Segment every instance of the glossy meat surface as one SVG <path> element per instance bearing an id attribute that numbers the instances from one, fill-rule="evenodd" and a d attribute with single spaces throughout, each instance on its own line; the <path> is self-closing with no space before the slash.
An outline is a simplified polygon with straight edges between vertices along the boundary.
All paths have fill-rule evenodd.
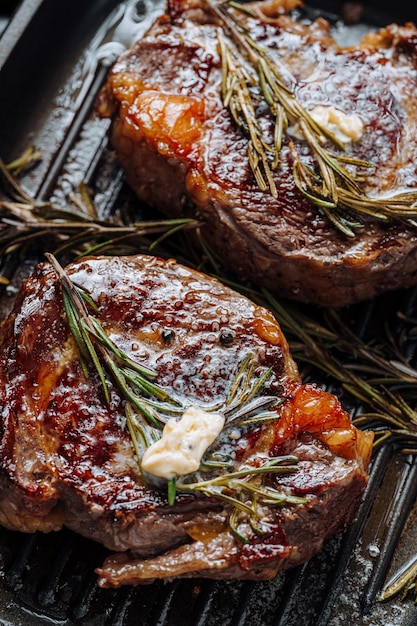
<path id="1" fill-rule="evenodd" d="M 112 69 L 97 106 L 98 114 L 114 118 L 112 141 L 128 181 L 139 197 L 169 216 L 196 215 L 203 221 L 202 235 L 238 277 L 252 280 L 285 296 L 319 305 L 343 306 L 395 289 L 414 285 L 417 281 L 417 230 L 400 222 L 385 225 L 369 220 L 353 239 L 338 232 L 295 187 L 292 172 L 293 160 L 290 141 L 299 146 L 307 165 L 312 163 L 295 133 L 285 139 L 274 178 L 278 192 L 277 199 L 258 189 L 248 165 L 246 137 L 236 127 L 221 98 L 221 66 L 217 36 L 218 28 L 205 2 L 170 2 L 167 12 L 133 48 L 122 55 Z M 373 163 L 364 189 L 372 198 L 412 191 L 416 185 L 417 144 L 415 137 L 417 113 L 414 95 L 417 89 L 416 49 L 417 31 L 413 24 L 393 25 L 369 35 L 357 47 L 340 48 L 330 35 L 330 25 L 321 18 L 309 26 L 296 23 L 285 13 L 298 3 L 276 1 L 255 3 L 258 17 L 246 19 L 251 36 L 274 54 L 298 100 L 308 111 L 319 105 L 334 108 L 359 117 L 365 127 L 361 138 L 347 147 L 347 154 Z"/>
<path id="2" fill-rule="evenodd" d="M 0 428 L 0 524 L 24 532 L 57 530 L 64 525 L 103 544 L 116 553 L 99 571 L 99 583 L 105 587 L 179 576 L 203 576 L 233 578 L 270 578 L 280 569 L 302 562 L 319 550 L 325 538 L 350 523 L 366 483 L 372 435 L 357 431 L 335 397 L 310 384 L 302 385 L 283 333 L 270 313 L 212 278 L 168 260 L 145 256 L 124 257 L 89 257 L 66 267 L 70 279 L 88 293 L 97 308 L 96 317 L 115 345 L 137 362 L 155 370 L 158 383 L 176 396 L 185 407 L 195 405 L 210 409 L 225 402 L 238 366 L 248 354 L 257 360 L 257 375 L 271 367 L 271 375 L 262 392 L 280 398 L 276 419 L 222 431 L 215 445 L 233 458 L 235 468 L 258 465 L 262 458 L 291 453 L 299 459 L 296 472 L 267 479 L 274 489 L 308 498 L 304 505 L 264 506 L 259 513 L 260 536 L 253 531 L 244 517 L 239 522 L 242 532 L 249 533 L 250 541 L 243 545 L 229 528 L 230 507 L 216 498 L 181 494 L 169 505 L 165 491 L 148 486 L 142 478 L 125 420 L 123 398 L 109 376 L 110 404 L 105 403 L 102 386 L 93 370 L 85 378 L 63 308 L 61 286 L 52 266 L 42 262 L 24 284 L 12 312 L 2 325 L 0 348 L 0 401 L 2 418 Z"/>

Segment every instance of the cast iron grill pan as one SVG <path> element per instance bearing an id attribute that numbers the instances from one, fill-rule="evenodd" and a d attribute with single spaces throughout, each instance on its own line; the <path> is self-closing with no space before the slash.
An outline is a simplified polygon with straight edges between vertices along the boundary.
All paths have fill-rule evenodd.
<path id="1" fill-rule="evenodd" d="M 387 578 L 414 556 L 417 536 L 417 459 L 386 444 L 373 458 L 369 483 L 355 522 L 342 534 L 329 540 L 320 554 L 307 563 L 266 582 L 187 580 L 116 590 L 98 588 L 94 570 L 108 553 L 104 548 L 65 529 L 57 533 L 26 535 L 0 528 L 0 623 L 12 626 L 61 625 L 140 626 L 337 626 L 348 623 L 352 626 L 406 626 L 417 623 L 417 608 L 411 600 L 380 603 L 376 599 Z M 0 157 L 7 163 L 33 144 L 44 152 L 41 163 L 24 176 L 23 187 L 39 199 L 52 199 L 55 204 L 65 203 L 70 189 L 83 180 L 93 189 L 100 217 L 134 211 L 135 221 L 147 214 L 124 183 L 123 173 L 115 162 L 107 140 L 108 121 L 94 119 L 93 104 L 111 63 L 135 32 L 140 33 L 162 6 L 162 0 L 138 0 L 121 3 L 116 0 L 60 0 L 27 0 L 5 3 L 0 40 Z M 397 308 L 414 317 L 417 309 L 417 288 L 355 306 L 348 314 L 356 332 L 365 339 L 379 322 L 379 311 Z M 0 271 L 11 279 L 11 286 L 0 293 L 0 315 L 6 316 L 18 287 L 44 252 L 35 250 L 18 264 L 7 257 L 1 260 Z M 409 7 L 399 5 L 395 16 L 391 6 L 368 2 L 362 16 L 375 26 L 414 18 Z M 319 5 L 327 18 L 339 8 L 339 3 L 322 1 Z M 317 373 L 313 379 L 330 391 L 342 395 Z M 362 409 L 350 401 L 352 415 Z M 408 346 L 414 362 L 415 345 Z"/>

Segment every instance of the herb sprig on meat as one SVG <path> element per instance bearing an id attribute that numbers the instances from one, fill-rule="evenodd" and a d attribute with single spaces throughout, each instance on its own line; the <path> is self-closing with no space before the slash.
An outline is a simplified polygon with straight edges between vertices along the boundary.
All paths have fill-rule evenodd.
<path id="1" fill-rule="evenodd" d="M 417 190 L 382 198 L 369 197 L 364 191 L 362 185 L 367 179 L 366 171 L 373 167 L 372 163 L 348 155 L 344 145 L 330 130 L 315 120 L 307 109 L 300 103 L 291 87 L 287 83 L 276 58 L 250 36 L 239 13 L 251 14 L 247 7 L 236 2 L 225 3 L 209 0 L 209 5 L 219 20 L 222 27 L 218 34 L 220 54 L 222 61 L 222 94 L 224 103 L 238 126 L 248 135 L 248 161 L 257 184 L 262 191 L 269 190 L 273 197 L 278 197 L 273 174 L 279 163 L 279 154 L 289 126 L 297 125 L 314 160 L 314 169 L 307 165 L 297 150 L 294 142 L 290 141 L 293 160 L 293 178 L 298 189 L 340 232 L 349 237 L 354 237 L 357 230 L 365 227 L 365 221 L 369 218 L 383 222 L 398 220 L 407 222 L 410 226 L 417 226 Z M 259 99 L 269 108 L 273 127 L 273 140 L 259 122 L 255 111 L 259 108 Z"/>
<path id="2" fill-rule="evenodd" d="M 87 378 L 91 367 L 97 374 L 104 392 L 105 402 L 110 403 L 110 393 L 105 373 L 110 374 L 125 401 L 125 414 L 129 432 L 140 468 L 144 451 L 161 438 L 163 426 L 171 419 L 179 418 L 186 408 L 175 396 L 172 391 L 159 386 L 155 381 L 157 374 L 150 369 L 135 362 L 112 342 L 96 316 L 88 311 L 97 312 L 97 308 L 87 292 L 76 286 L 54 256 L 46 252 L 46 257 L 54 269 L 60 281 L 65 312 L 71 332 L 79 353 L 83 373 Z M 248 540 L 239 532 L 237 522 L 241 511 L 250 517 L 252 527 L 256 525 L 257 505 L 306 504 L 306 498 L 278 492 L 272 485 L 264 484 L 263 477 L 267 475 L 293 473 L 297 468 L 297 458 L 291 455 L 271 458 L 257 466 L 234 470 L 222 454 L 209 448 L 203 457 L 198 472 L 188 475 L 171 478 L 164 484 L 167 490 L 169 504 L 174 505 L 177 492 L 183 493 L 202 494 L 225 501 L 233 507 L 228 521 L 232 532 L 244 543 Z M 225 416 L 225 427 L 257 425 L 263 421 L 280 419 L 276 409 L 283 400 L 274 396 L 259 395 L 271 373 L 270 368 L 256 373 L 257 362 L 249 355 L 240 365 L 231 383 L 228 397 L 222 406 L 208 407 L 208 411 L 222 412 Z"/>

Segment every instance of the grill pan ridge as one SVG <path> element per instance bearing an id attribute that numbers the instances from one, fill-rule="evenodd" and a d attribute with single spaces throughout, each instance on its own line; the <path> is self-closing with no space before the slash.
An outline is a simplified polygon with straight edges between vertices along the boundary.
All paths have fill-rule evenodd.
<path id="1" fill-rule="evenodd" d="M 339 626 L 349 620 L 350 626 L 410 626 L 417 623 L 417 606 L 410 600 L 378 603 L 377 596 L 387 578 L 415 554 L 417 531 L 417 457 L 400 454 L 388 444 L 374 455 L 369 483 L 355 521 L 343 534 L 328 540 L 322 552 L 308 562 L 267 582 L 184 580 L 116 590 L 98 588 L 94 568 L 102 562 L 106 549 L 65 529 L 57 533 L 28 535 L 0 529 L 0 624 L 11 626 L 59 625 L 114 626 Z M 73 0 L 25 0 L 6 3 L 0 35 L 0 155 L 7 163 L 33 144 L 44 153 L 41 163 L 23 176 L 22 184 L 32 196 L 64 204 L 69 191 L 84 180 L 94 191 L 100 218 L 129 208 L 139 220 L 143 210 L 124 183 L 123 174 L 115 163 L 108 142 L 108 121 L 94 118 L 93 104 L 115 55 L 141 33 L 163 5 L 163 1 Z M 0 317 L 6 316 L 18 287 L 38 259 L 36 254 L 16 265 L 8 257 L 0 260 L 0 271 L 12 281 L 0 294 Z M 373 24 L 417 19 L 411 8 L 398 4 L 396 16 L 391 5 L 369 2 L 362 13 Z M 364 338 L 373 329 L 378 312 L 378 304 L 370 301 L 354 308 L 354 330 Z M 394 294 L 396 307 L 416 317 L 417 293 L 416 289 Z M 340 8 L 339 3 L 322 1 L 316 5 L 328 13 Z"/>

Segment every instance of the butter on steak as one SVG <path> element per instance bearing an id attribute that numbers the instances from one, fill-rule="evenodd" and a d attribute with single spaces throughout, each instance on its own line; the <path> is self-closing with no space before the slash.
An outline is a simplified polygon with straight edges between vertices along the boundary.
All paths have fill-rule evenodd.
<path id="1" fill-rule="evenodd" d="M 107 379 L 111 402 L 106 403 L 102 386 L 93 368 L 85 377 L 63 307 L 61 284 L 51 264 L 41 263 L 23 285 L 9 317 L 2 323 L 0 337 L 0 525 L 24 532 L 57 530 L 63 526 L 101 543 L 114 553 L 98 571 L 100 586 L 135 585 L 157 579 L 192 577 L 268 579 L 280 570 L 302 563 L 319 551 L 325 539 L 350 524 L 367 483 L 372 434 L 357 430 L 335 396 L 311 384 L 302 384 L 284 336 L 271 313 L 216 280 L 169 260 L 140 255 L 129 257 L 89 257 L 70 264 L 66 270 L 73 283 L 87 292 L 96 306 L 94 314 L 113 343 L 137 363 L 151 368 L 156 374 L 155 381 L 175 395 L 185 408 L 197 406 L 206 411 L 221 411 L 241 363 L 248 357 L 257 361 L 256 377 L 272 369 L 261 393 L 278 399 L 272 420 L 226 426 L 212 445 L 234 465 L 227 471 L 256 467 L 274 456 L 294 455 L 297 459 L 295 472 L 266 476 L 266 484 L 275 491 L 307 500 L 302 504 L 261 505 L 257 512 L 255 529 L 243 514 L 233 523 L 248 542 L 243 544 L 230 527 L 231 506 L 218 498 L 180 492 L 172 505 L 165 490 L 144 482 L 126 424 L 123 399 L 113 379 Z"/>
<path id="2" fill-rule="evenodd" d="M 169 0 L 166 14 L 155 22 L 146 35 L 116 61 L 97 103 L 98 114 L 113 118 L 112 138 L 116 156 L 126 172 L 127 181 L 141 199 L 166 216 L 196 216 L 203 221 L 202 236 L 239 278 L 252 281 L 286 297 L 324 306 L 344 306 L 391 290 L 417 285 L 417 229 L 400 221 L 386 225 L 369 219 L 353 239 L 338 232 L 296 188 L 292 174 L 293 156 L 289 143 L 293 142 L 308 166 L 311 162 L 296 127 L 289 130 L 280 153 L 280 163 L 273 175 L 278 195 L 275 200 L 269 192 L 260 191 L 248 166 L 247 139 L 236 126 L 222 101 L 218 25 L 204 0 Z M 417 178 L 417 98 L 417 29 L 413 24 L 391 25 L 367 36 L 356 46 L 342 49 L 331 36 L 329 24 L 321 18 L 309 25 L 296 22 L 289 12 L 300 2 L 276 0 L 249 4 L 257 16 L 245 18 L 250 36 L 264 47 L 278 63 L 300 103 L 346 142 L 346 154 L 373 163 L 363 190 L 371 197 L 381 198 L 415 190 Z M 261 123 L 270 124 L 269 113 L 260 111 Z"/>

